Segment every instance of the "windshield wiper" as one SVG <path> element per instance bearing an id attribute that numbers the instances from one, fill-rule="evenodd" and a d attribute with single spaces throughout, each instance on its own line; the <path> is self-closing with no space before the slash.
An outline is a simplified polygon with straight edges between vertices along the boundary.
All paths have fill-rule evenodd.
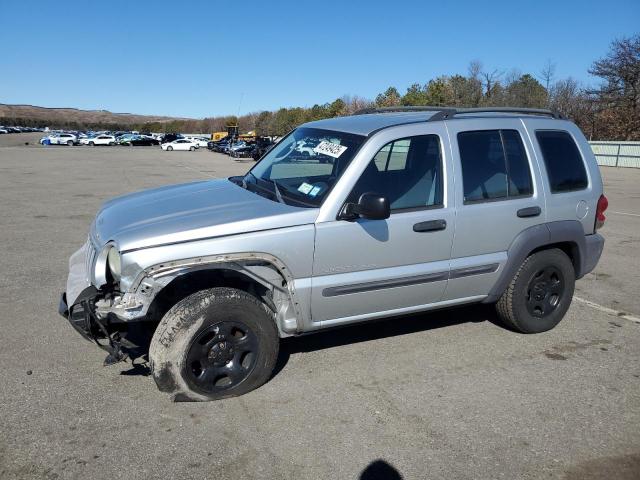
<path id="1" fill-rule="evenodd" d="M 274 186 L 274 190 L 278 201 L 281 203 L 285 204 L 278 186 L 277 181 L 272 179 L 271 181 L 273 182 Z"/>
<path id="2" fill-rule="evenodd" d="M 269 189 L 262 186 L 258 184 L 258 179 L 252 172 L 248 172 L 242 180 L 242 185 L 246 190 L 252 191 L 248 187 L 247 180 L 246 182 L 246 177 L 250 175 L 254 178 L 254 185 L 260 190 L 266 191 L 270 193 Z M 279 203 L 287 204 L 286 203 L 283 198 L 280 190 L 276 180 L 269 180 L 274 184 L 274 192 L 277 199 Z"/>
<path id="3" fill-rule="evenodd" d="M 242 177 L 242 182 L 244 187 L 246 184 L 246 179 L 249 175 L 254 177 L 254 180 L 258 180 L 257 179 L 254 174 L 250 171 L 246 174 L 246 175 Z"/>

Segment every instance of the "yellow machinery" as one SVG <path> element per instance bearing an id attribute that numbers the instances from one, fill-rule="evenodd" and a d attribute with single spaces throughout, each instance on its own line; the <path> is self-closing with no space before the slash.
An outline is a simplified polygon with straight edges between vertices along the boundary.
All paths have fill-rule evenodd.
<path id="1" fill-rule="evenodd" d="M 211 136 L 211 140 L 216 141 L 218 141 L 228 136 L 228 132 L 213 132 Z"/>

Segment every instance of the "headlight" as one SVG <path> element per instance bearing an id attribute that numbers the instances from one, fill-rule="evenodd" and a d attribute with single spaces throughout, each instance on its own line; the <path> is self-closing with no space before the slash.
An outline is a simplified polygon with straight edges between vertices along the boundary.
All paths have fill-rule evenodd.
<path id="1" fill-rule="evenodd" d="M 114 280 L 117 282 L 121 279 L 121 259 L 120 254 L 115 247 L 110 247 L 107 257 L 107 266 Z"/>

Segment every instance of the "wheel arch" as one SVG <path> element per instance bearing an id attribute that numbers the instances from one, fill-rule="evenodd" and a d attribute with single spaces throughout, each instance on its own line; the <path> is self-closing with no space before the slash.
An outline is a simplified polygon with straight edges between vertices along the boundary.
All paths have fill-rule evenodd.
<path id="1" fill-rule="evenodd" d="M 587 271 L 585 264 L 586 243 L 584 230 L 580 222 L 572 220 L 566 220 L 541 224 L 530 227 L 519 233 L 513 241 L 507 251 L 507 262 L 501 274 L 483 303 L 491 303 L 497 301 L 505 290 L 521 265 L 528 256 L 539 251 L 555 248 L 562 250 L 570 259 L 574 267 L 576 279 L 581 278 Z"/>
<path id="2" fill-rule="evenodd" d="M 261 301 L 273 312 L 277 327 L 282 337 L 291 335 L 300 331 L 302 320 L 300 305 L 294 287 L 293 277 L 286 266 L 278 258 L 265 254 L 238 254 L 209 258 L 198 258 L 155 265 L 144 270 L 136 278 L 122 300 L 122 305 L 137 306 L 131 310 L 136 317 L 146 316 L 147 320 L 160 321 L 162 317 L 175 303 L 197 291 L 218 287 L 227 287 L 239 289 L 253 295 Z"/>

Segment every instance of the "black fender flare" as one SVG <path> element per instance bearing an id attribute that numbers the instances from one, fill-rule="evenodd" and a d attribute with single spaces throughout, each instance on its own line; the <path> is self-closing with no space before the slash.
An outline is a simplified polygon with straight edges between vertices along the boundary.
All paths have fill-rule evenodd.
<path id="1" fill-rule="evenodd" d="M 577 280 L 593 269 L 599 258 L 599 252 L 595 261 L 588 261 L 588 252 L 586 236 L 582 224 L 576 220 L 566 220 L 540 224 L 527 228 L 517 235 L 507 250 L 507 261 L 498 279 L 490 291 L 483 303 L 491 303 L 497 301 L 505 290 L 526 258 L 534 251 L 543 247 L 561 243 L 570 243 L 576 276 Z"/>

